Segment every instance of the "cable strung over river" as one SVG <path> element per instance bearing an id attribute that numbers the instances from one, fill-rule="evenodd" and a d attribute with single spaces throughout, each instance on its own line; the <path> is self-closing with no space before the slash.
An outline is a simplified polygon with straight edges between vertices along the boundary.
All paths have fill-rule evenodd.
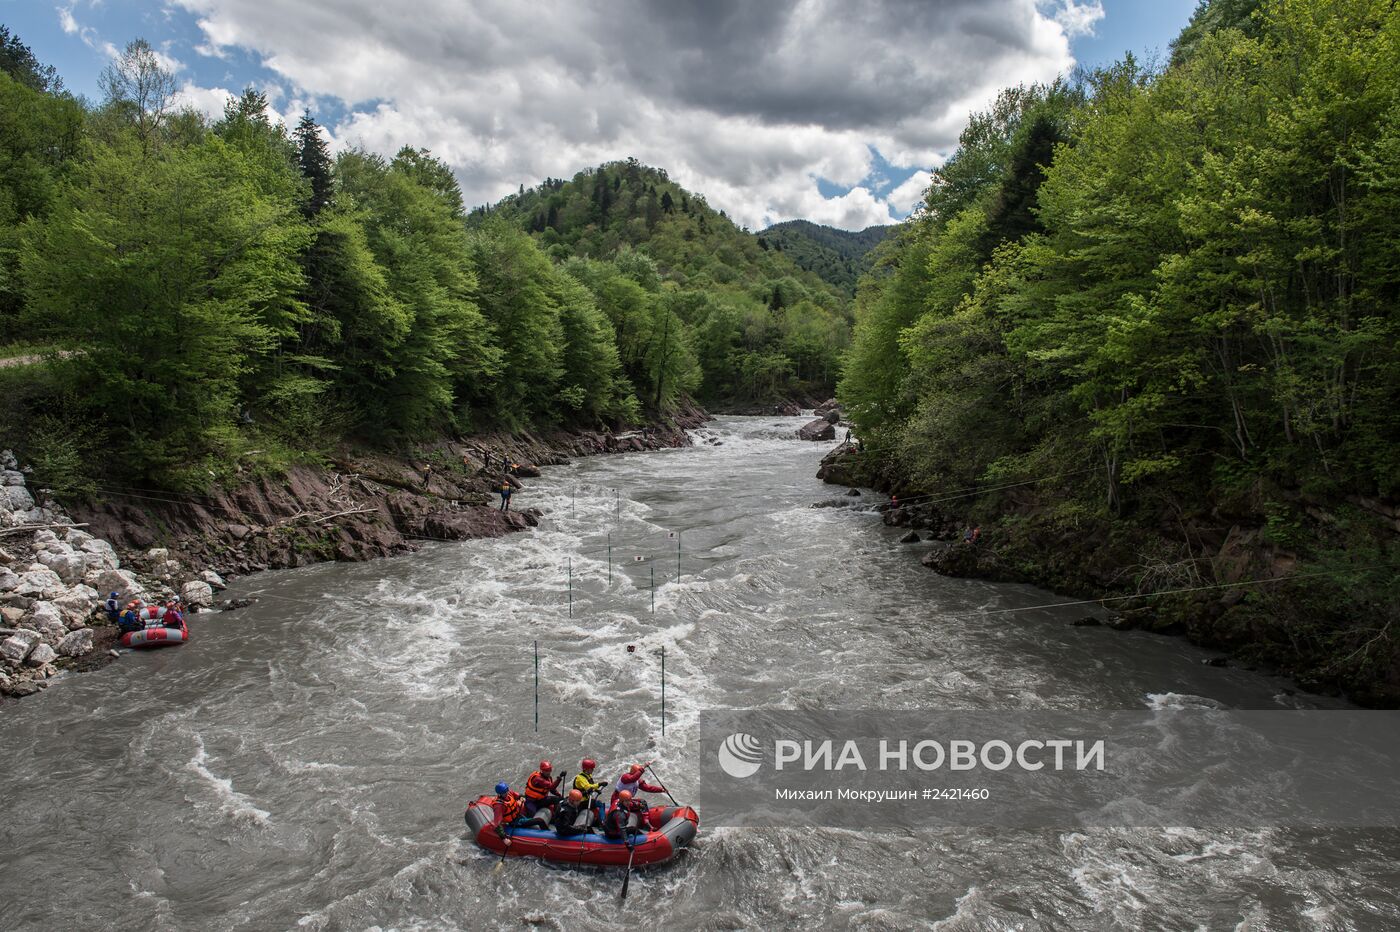
<path id="1" fill-rule="evenodd" d="M 229 595 L 260 600 L 241 612 L 193 617 L 194 640 L 178 651 L 132 656 L 6 708 L 0 858 L 0 927 L 117 929 L 612 928 L 623 922 L 670 928 L 1070 928 L 1380 928 L 1400 924 L 1394 881 L 1400 841 L 1395 833 L 1106 829 L 1089 831 L 707 829 L 673 863 L 632 875 L 625 905 L 617 898 L 621 872 L 562 868 L 481 851 L 466 834 L 462 809 L 501 780 L 518 787 L 541 758 L 573 773 L 582 757 L 598 758 L 598 778 L 614 780 L 629 762 L 649 760 L 676 800 L 692 802 L 712 760 L 699 757 L 699 713 L 708 709 L 1071 710 L 1182 708 L 1310 709 L 1336 704 L 1292 694 L 1279 679 L 1201 664 L 1208 654 L 1180 640 L 1071 625 L 1085 609 L 1007 610 L 1055 601 L 1030 587 L 943 578 L 926 570 L 879 520 L 876 496 L 851 497 L 812 478 L 825 445 L 797 440 L 798 418 L 722 418 L 698 433 L 690 449 L 585 458 L 526 484 L 520 500 L 547 512 L 539 528 L 502 539 L 428 545 L 409 557 L 264 574 L 236 581 Z M 535 642 L 539 652 L 538 731 L 535 722 Z M 665 735 L 660 674 L 665 649 Z"/>

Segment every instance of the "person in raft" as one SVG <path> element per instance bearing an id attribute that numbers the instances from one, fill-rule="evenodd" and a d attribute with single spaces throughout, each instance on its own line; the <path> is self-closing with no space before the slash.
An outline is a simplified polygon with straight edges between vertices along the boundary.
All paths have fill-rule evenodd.
<path id="1" fill-rule="evenodd" d="M 553 829 L 559 837 L 564 838 L 586 833 L 590 830 L 588 826 L 579 827 L 575 824 L 581 814 L 588 811 L 588 806 L 583 792 L 577 789 L 571 789 L 566 797 L 557 807 L 551 823 Z"/>
<path id="2" fill-rule="evenodd" d="M 596 761 L 591 758 L 584 758 L 580 764 L 580 771 L 575 777 L 573 785 L 575 789 L 579 791 L 589 798 L 592 806 L 597 814 L 600 823 L 605 813 L 605 808 L 601 798 L 601 790 L 608 785 L 608 781 L 597 782 L 593 778 L 593 772 L 596 767 Z"/>
<path id="3" fill-rule="evenodd" d="M 495 786 L 497 797 L 492 807 L 496 817 L 497 831 L 498 836 L 504 836 L 506 828 L 513 825 L 524 816 L 525 802 L 520 795 L 514 792 L 506 782 L 500 782 Z"/>
<path id="4" fill-rule="evenodd" d="M 608 812 L 603 825 L 603 834 L 610 839 L 626 841 L 630 844 L 635 844 L 635 836 L 646 831 L 644 825 L 647 808 L 644 802 L 633 798 L 632 794 L 626 790 L 616 792 L 613 806 Z M 636 813 L 639 817 L 639 825 L 630 825 L 631 818 Z"/>
<path id="5" fill-rule="evenodd" d="M 499 492 L 501 496 L 501 504 L 499 510 L 508 512 L 513 489 L 508 479 L 503 478 L 500 487 Z"/>
<path id="6" fill-rule="evenodd" d="M 611 800 L 611 805 L 616 806 L 623 793 L 627 794 L 628 800 L 637 797 L 640 792 L 655 793 L 665 793 L 664 787 L 647 783 L 644 778 L 646 768 L 650 766 L 650 760 L 645 764 L 632 763 L 628 768 L 617 780 L 616 787 Z M 645 803 L 638 798 L 637 803 Z"/>
<path id="7" fill-rule="evenodd" d="M 177 629 L 181 627 L 184 621 L 180 598 L 176 596 L 167 601 L 163 618 L 164 625 L 168 628 L 172 628 Z"/>
<path id="8" fill-rule="evenodd" d="M 525 811 L 527 816 L 533 816 L 539 809 L 552 807 L 561 801 L 562 797 L 555 792 L 562 778 L 551 778 L 552 764 L 547 760 L 541 760 L 538 768 L 527 780 L 525 788 Z"/>
<path id="9" fill-rule="evenodd" d="M 142 630 L 144 625 L 139 615 L 140 609 L 138 600 L 131 600 L 120 614 L 117 624 L 122 633 L 132 632 Z"/>

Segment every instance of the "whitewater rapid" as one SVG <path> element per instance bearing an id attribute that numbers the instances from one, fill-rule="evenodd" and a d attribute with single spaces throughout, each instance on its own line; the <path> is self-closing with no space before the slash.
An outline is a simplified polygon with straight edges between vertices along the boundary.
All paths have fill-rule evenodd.
<path id="1" fill-rule="evenodd" d="M 615 875 L 513 860 L 500 868 L 464 836 L 462 807 L 501 778 L 519 783 L 542 756 L 573 774 L 582 755 L 599 757 L 606 779 L 628 760 L 650 757 L 676 797 L 691 797 L 707 763 L 697 758 L 698 715 L 706 709 L 987 709 L 1306 708 L 1327 706 L 1273 678 L 1201 664 L 1208 654 L 1176 639 L 1069 625 L 1084 609 L 981 613 L 1055 601 L 1034 588 L 937 577 L 880 522 L 872 493 L 855 499 L 812 478 L 826 446 L 796 440 L 800 418 L 723 418 L 697 433 L 693 448 L 583 459 L 528 482 L 513 504 L 546 511 L 540 528 L 498 540 L 430 544 L 404 558 L 264 574 L 238 581 L 229 594 L 260 599 L 241 612 L 195 617 L 189 646 L 130 656 L 5 708 L 0 836 L 0 927 L 154 929 L 605 929 L 624 922 L 681 929 L 1123 928 L 1362 929 L 1400 926 L 1396 833 L 1176 830 L 1075 832 L 706 830 L 678 863 L 634 877 L 624 912 Z M 534 644 L 540 655 L 539 730 L 535 731 Z M 663 737 L 660 668 L 664 647 L 667 683 Z"/>

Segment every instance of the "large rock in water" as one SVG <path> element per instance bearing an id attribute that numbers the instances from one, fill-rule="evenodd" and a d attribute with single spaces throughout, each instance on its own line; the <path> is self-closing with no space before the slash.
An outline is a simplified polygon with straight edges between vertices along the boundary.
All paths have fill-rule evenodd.
<path id="1" fill-rule="evenodd" d="M 210 584 L 202 580 L 196 580 L 185 583 L 181 591 L 181 596 L 186 605 L 199 608 L 208 607 L 213 604 L 213 592 Z"/>
<path id="2" fill-rule="evenodd" d="M 45 643 L 40 643 L 33 648 L 25 662 L 28 666 L 37 668 L 42 667 L 56 659 L 57 655 L 53 647 Z"/>
<path id="3" fill-rule="evenodd" d="M 798 436 L 802 439 L 808 441 L 829 441 L 835 439 L 835 426 L 824 418 L 819 418 L 808 423 L 798 431 Z"/>

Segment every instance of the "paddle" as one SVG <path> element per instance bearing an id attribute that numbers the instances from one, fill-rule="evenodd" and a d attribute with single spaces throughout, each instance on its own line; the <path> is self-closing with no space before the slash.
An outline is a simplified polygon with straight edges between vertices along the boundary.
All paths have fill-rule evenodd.
<path id="1" fill-rule="evenodd" d="M 634 836 L 627 834 L 629 851 L 629 858 L 626 867 L 621 893 L 621 899 L 625 900 L 627 895 L 630 882 L 630 874 L 635 854 L 635 843 Z"/>
<path id="2" fill-rule="evenodd" d="M 656 772 L 652 768 L 652 762 L 650 762 L 646 765 L 646 769 L 649 770 L 656 779 L 674 806 L 679 806 L 678 803 L 665 787 L 664 783 Z"/>
<path id="3" fill-rule="evenodd" d="M 497 871 L 504 866 L 512 842 L 512 838 L 508 833 L 508 829 L 503 827 L 501 837 L 503 838 L 504 846 L 500 861 L 494 866 L 493 871 Z"/>

